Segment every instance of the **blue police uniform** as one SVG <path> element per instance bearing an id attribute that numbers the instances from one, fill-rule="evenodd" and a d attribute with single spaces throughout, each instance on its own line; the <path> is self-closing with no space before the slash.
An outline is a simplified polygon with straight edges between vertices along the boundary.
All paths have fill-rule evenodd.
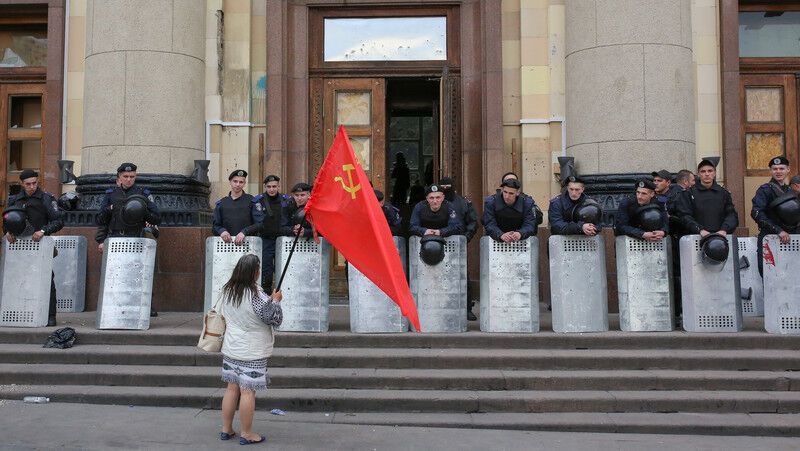
<path id="1" fill-rule="evenodd" d="M 411 216 L 409 228 L 409 234 L 417 236 L 424 237 L 426 229 L 434 229 L 440 231 L 440 236 L 445 237 L 453 235 L 463 234 L 464 227 L 457 213 L 450 204 L 445 199 L 437 212 L 432 211 L 427 201 L 421 201 L 415 205 Z"/>
<path id="2" fill-rule="evenodd" d="M 217 201 L 213 212 L 212 231 L 214 235 L 218 236 L 227 231 L 231 236 L 235 236 L 242 232 L 248 235 L 246 231 L 251 226 L 260 222 L 261 216 L 258 215 L 253 204 L 253 196 L 249 194 L 245 193 L 235 199 L 229 194 Z"/>
<path id="3" fill-rule="evenodd" d="M 246 234 L 259 235 L 262 239 L 262 271 L 261 280 L 262 286 L 267 293 L 271 292 L 275 265 L 275 258 L 276 240 L 280 233 L 280 228 L 284 221 L 284 211 L 291 201 L 287 195 L 279 193 L 272 197 L 264 193 L 253 197 L 252 201 L 254 216 L 254 224 L 245 229 Z"/>
<path id="4" fill-rule="evenodd" d="M 626 235 L 635 238 L 642 239 L 645 232 L 641 227 L 637 214 L 638 210 L 642 207 L 638 203 L 636 197 L 632 195 L 625 198 L 621 201 L 618 208 L 616 217 L 615 230 L 618 235 Z M 666 236 L 669 232 L 668 222 L 668 217 L 665 204 L 654 198 L 651 202 L 645 205 L 655 204 L 659 206 L 663 226 L 660 230 L 664 231 Z"/>
<path id="5" fill-rule="evenodd" d="M 763 274 L 763 238 L 768 234 L 778 234 L 784 231 L 788 233 L 797 233 L 796 228 L 787 227 L 779 221 L 769 209 L 769 204 L 777 198 L 782 195 L 790 192 L 790 185 L 780 185 L 776 180 L 772 179 L 770 181 L 760 186 L 757 190 L 752 200 L 751 216 L 757 223 L 759 227 L 758 242 L 757 248 L 759 272 Z"/>
<path id="6" fill-rule="evenodd" d="M 529 196 L 520 194 L 512 205 L 506 204 L 501 192 L 494 195 L 486 197 L 484 201 L 484 210 L 482 221 L 486 235 L 499 242 L 503 234 L 510 231 L 520 232 L 522 240 L 537 234 L 537 227 L 536 206 L 534 200 Z"/>
<path id="7" fill-rule="evenodd" d="M 571 221 L 571 215 L 574 208 L 582 203 L 588 197 L 582 193 L 577 201 L 573 201 L 566 192 L 551 199 L 548 212 L 550 229 L 552 235 L 580 235 L 584 234 L 582 227 L 585 223 L 581 221 Z"/>
<path id="8" fill-rule="evenodd" d="M 142 237 L 144 233 L 144 224 L 127 225 L 122 218 L 122 211 L 128 197 L 135 195 L 142 195 L 147 199 L 146 204 L 147 209 L 144 221 L 155 226 L 161 222 L 159 211 L 149 190 L 135 184 L 127 189 L 117 186 L 106 190 L 100 208 L 100 212 L 97 218 L 98 228 L 94 239 L 99 243 L 103 243 L 107 237 Z"/>
<path id="9" fill-rule="evenodd" d="M 386 201 L 382 207 L 383 212 L 393 236 L 402 236 L 402 221 L 399 209 Z"/>

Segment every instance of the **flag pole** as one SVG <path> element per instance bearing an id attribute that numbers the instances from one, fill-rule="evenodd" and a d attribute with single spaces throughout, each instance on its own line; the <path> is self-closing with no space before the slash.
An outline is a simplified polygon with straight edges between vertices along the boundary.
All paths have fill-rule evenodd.
<path id="1" fill-rule="evenodd" d="M 274 291 L 279 291 L 285 276 L 290 262 L 300 236 L 299 229 L 298 232 L 295 236 L 289 254 L 285 263 L 278 283 Z M 295 212 L 295 217 L 301 218 L 300 224 L 302 229 L 302 224 L 305 219 L 304 209 L 300 209 L 296 214 Z"/>

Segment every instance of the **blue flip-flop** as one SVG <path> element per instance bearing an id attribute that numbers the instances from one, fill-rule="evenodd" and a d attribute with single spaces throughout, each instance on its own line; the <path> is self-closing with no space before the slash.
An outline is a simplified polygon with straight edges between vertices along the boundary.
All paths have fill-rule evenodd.
<path id="1" fill-rule="evenodd" d="M 220 440 L 225 441 L 232 439 L 236 434 L 235 432 L 230 433 L 224 432 L 220 432 Z"/>
<path id="2" fill-rule="evenodd" d="M 263 442 L 266 440 L 266 436 L 260 436 L 260 440 L 249 440 L 244 437 L 240 437 L 240 445 L 244 445 L 255 444 Z"/>

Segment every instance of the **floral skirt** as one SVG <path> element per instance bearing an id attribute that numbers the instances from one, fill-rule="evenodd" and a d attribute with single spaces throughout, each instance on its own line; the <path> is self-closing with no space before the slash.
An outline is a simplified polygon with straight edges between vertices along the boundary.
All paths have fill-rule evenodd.
<path id="1" fill-rule="evenodd" d="M 238 360 L 223 356 L 222 371 L 222 380 L 225 382 L 236 384 L 242 389 L 259 390 L 266 390 L 269 380 L 267 369 L 267 358 L 249 361 Z"/>

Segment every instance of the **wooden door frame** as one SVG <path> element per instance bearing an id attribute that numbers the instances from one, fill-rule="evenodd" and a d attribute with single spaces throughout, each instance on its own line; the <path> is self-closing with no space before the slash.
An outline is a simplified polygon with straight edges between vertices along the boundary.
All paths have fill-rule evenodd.
<path id="1" fill-rule="evenodd" d="M 61 192 L 58 162 L 62 157 L 63 91 L 65 23 L 65 0 L 3 0 L 2 8 L 6 11 L 15 11 L 13 20 L 20 24 L 35 22 L 40 24 L 44 16 L 42 11 L 46 11 L 47 36 L 47 66 L 43 68 L 0 68 L 0 83 L 41 82 L 45 84 L 47 102 L 42 106 L 43 124 L 43 142 L 46 142 L 40 173 L 40 185 L 42 189 L 57 195 Z"/>
<path id="2" fill-rule="evenodd" d="M 41 98 L 41 129 L 20 131 L 19 135 L 28 135 L 28 138 L 40 139 L 39 164 L 38 170 L 42 173 L 46 160 L 47 136 L 44 132 L 47 126 L 47 119 L 44 114 L 47 101 L 47 91 L 44 83 L 16 83 L 12 84 L 0 84 L 0 119 L 9 117 L 11 113 L 7 99 L 11 96 L 25 96 L 29 94 L 39 94 Z M 4 203 L 9 194 L 4 190 L 11 177 L 18 177 L 19 174 L 10 175 L 7 170 L 7 163 L 9 155 L 8 136 L 9 131 L 7 122 L 4 121 L 0 129 L 0 162 L 3 166 L 0 170 L 0 196 L 2 196 L 3 207 L 5 207 Z M 40 174 L 39 181 L 43 179 Z"/>
<path id="3" fill-rule="evenodd" d="M 270 86 L 267 98 L 267 138 L 264 167 L 279 170 L 287 183 L 310 178 L 309 166 L 311 139 L 310 126 L 317 128 L 317 112 L 310 93 L 317 86 L 308 61 L 311 35 L 309 15 L 317 8 L 358 8 L 362 10 L 373 8 L 399 8 L 396 1 L 354 0 L 267 0 L 267 29 L 272 30 L 267 39 L 267 74 Z M 480 199 L 491 190 L 488 180 L 497 180 L 503 172 L 501 153 L 503 144 L 502 118 L 501 12 L 494 0 L 447 0 L 446 1 L 404 5 L 401 10 L 408 11 L 425 7 L 445 7 L 457 9 L 459 30 L 458 71 L 460 76 L 458 104 L 460 108 L 459 125 L 461 168 L 453 168 L 453 174 L 463 186 L 462 192 L 474 199 Z M 438 67 L 411 67 L 386 69 L 381 75 L 362 68 L 361 76 L 436 76 L 442 73 L 444 65 L 439 63 Z"/>

